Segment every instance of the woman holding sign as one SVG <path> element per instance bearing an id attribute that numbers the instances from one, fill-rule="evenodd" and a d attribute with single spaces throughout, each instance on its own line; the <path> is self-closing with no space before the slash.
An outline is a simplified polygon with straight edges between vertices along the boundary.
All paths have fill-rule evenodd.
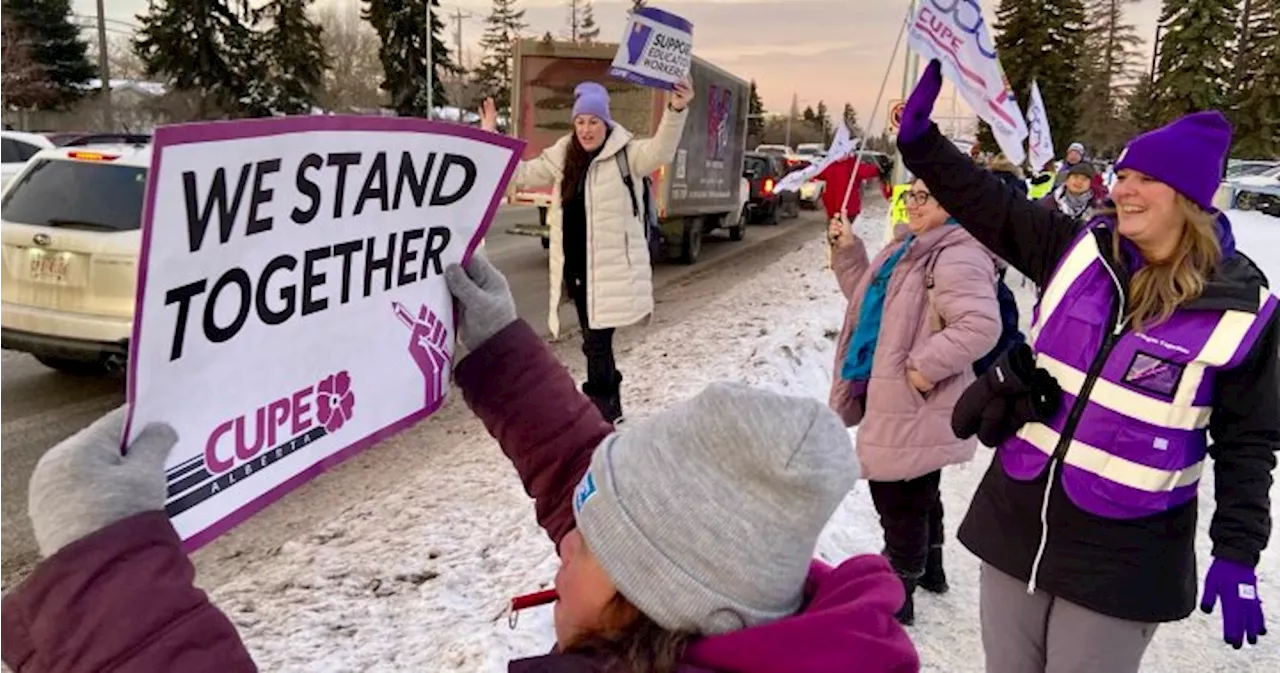
<path id="1" fill-rule="evenodd" d="M 559 558 L 553 592 L 555 649 L 509 663 L 511 673 L 564 672 L 652 673 L 770 671 L 916 673 L 919 658 L 904 629 L 891 618 L 903 594 L 885 559 L 873 554 L 854 556 L 833 567 L 812 558 L 819 535 L 858 477 L 849 436 L 834 413 L 812 398 L 786 396 L 733 383 L 717 383 L 647 419 L 614 429 L 582 394 L 550 349 L 528 324 L 518 319 L 507 280 L 479 254 L 465 268 L 450 266 L 445 277 L 458 306 L 458 338 L 469 352 L 454 372 L 463 396 L 510 459 Z M 123 412 L 117 411 L 45 453 L 32 475 L 30 506 L 32 524 L 43 560 L 27 580 L 4 596 L 2 660 L 18 673 L 132 671 L 240 673 L 257 670 L 231 621 L 193 584 L 194 571 L 164 513 L 164 459 L 178 437 L 165 425 L 146 426 L 122 458 Z M 449 662 L 440 660 L 426 670 L 443 670 Z M 367 640 L 385 636 L 361 630 Z M 416 635 L 422 624 L 404 624 Z"/>
<path id="2" fill-rule="evenodd" d="M 1000 444 L 957 536 L 982 561 L 980 601 L 987 669 L 993 673 L 1047 671 L 1136 672 L 1158 624 L 1186 619 L 1196 604 L 1197 489 L 1211 456 L 1216 507 L 1208 527 L 1212 558 L 1204 577 L 1203 612 L 1221 609 L 1224 641 L 1238 648 L 1266 633 L 1254 567 L 1271 534 L 1269 491 L 1280 441 L 1280 358 L 1275 298 L 1258 266 L 1236 249 L 1230 221 L 1211 204 L 1231 142 L 1231 126 L 1216 110 L 1191 114 L 1131 140 L 1116 164 L 1118 178 L 1106 208 L 1087 224 L 1023 198 L 959 154 L 928 119 L 942 83 L 940 63 L 933 60 L 908 101 L 898 140 L 905 164 L 931 187 L 934 195 L 972 234 L 1043 289 L 1030 339 L 1035 365 L 1056 379 L 1064 394 L 1059 409 L 1025 423 Z M 972 405 L 973 410 L 991 408 L 997 400 Z"/>
<path id="3" fill-rule="evenodd" d="M 532 159 L 520 162 L 511 180 L 510 190 L 552 186 L 552 204 L 546 220 L 550 230 L 550 294 L 548 322 L 552 334 L 559 335 L 559 307 L 565 294 L 576 306 L 587 364 L 587 379 L 582 388 L 611 423 L 623 416 L 620 391 L 622 376 L 616 366 L 613 344 L 614 329 L 637 323 L 653 312 L 652 268 L 647 243 L 642 179 L 672 161 L 683 132 L 687 106 L 694 96 L 691 84 L 686 78 L 674 89 L 654 138 L 638 139 L 611 118 L 609 92 L 597 82 L 583 82 L 576 87 L 572 118 L 574 131 Z M 491 98 L 483 103 L 482 128 L 495 131 L 498 116 Z"/>

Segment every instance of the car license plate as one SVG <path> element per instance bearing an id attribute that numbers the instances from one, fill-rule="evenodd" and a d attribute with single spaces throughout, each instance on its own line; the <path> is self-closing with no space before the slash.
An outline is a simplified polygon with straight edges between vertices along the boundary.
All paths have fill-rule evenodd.
<path id="1" fill-rule="evenodd" d="M 47 253 L 43 251 L 32 251 L 28 258 L 28 278 L 34 282 L 58 285 L 68 285 L 71 279 L 71 255 L 64 253 Z"/>

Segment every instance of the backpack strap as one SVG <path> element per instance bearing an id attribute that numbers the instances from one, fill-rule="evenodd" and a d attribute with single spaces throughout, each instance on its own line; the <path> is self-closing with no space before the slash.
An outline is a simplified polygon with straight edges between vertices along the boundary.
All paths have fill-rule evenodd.
<path id="1" fill-rule="evenodd" d="M 614 156 L 617 163 L 624 183 L 630 196 L 633 209 L 633 217 L 639 217 L 640 213 L 639 203 L 635 194 L 634 182 L 631 173 L 625 144 L 621 151 Z"/>
<path id="2" fill-rule="evenodd" d="M 945 322 L 936 307 L 935 296 L 935 281 L 934 272 L 941 249 L 932 252 L 926 263 L 925 284 L 928 308 L 928 318 L 932 333 L 941 332 L 945 327 Z"/>

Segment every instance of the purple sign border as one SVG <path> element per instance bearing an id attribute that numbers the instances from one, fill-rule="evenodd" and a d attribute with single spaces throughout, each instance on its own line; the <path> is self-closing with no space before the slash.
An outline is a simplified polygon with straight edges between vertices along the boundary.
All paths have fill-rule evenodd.
<path id="1" fill-rule="evenodd" d="M 155 191 L 165 148 L 195 143 L 244 139 L 296 133 L 334 131 L 375 132 L 414 132 L 457 137 L 488 143 L 511 151 L 511 156 L 481 224 L 464 252 L 463 262 L 469 261 L 491 224 L 522 153 L 525 141 L 484 131 L 474 127 L 416 118 L 361 116 L 322 116 L 318 115 L 171 125 L 158 128 L 154 134 L 153 153 L 147 180 L 135 304 L 136 308 L 130 345 L 126 399 L 129 406 L 123 442 L 127 442 L 131 432 L 136 391 L 136 366 L 150 256 L 150 246 L 155 206 Z M 402 431 L 428 417 L 442 406 L 445 398 L 441 398 L 433 406 L 425 407 L 366 436 L 315 463 L 183 541 L 182 547 L 186 553 L 194 552 L 298 487 L 367 448 Z"/>

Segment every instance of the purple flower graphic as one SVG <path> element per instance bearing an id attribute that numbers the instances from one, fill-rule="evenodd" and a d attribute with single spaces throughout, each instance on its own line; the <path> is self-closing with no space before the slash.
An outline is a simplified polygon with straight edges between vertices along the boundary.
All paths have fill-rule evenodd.
<path id="1" fill-rule="evenodd" d="M 317 387 L 317 419 L 329 433 L 335 432 L 351 419 L 355 402 L 355 395 L 350 389 L 350 375 L 344 370 L 335 375 L 331 375 L 321 380 Z"/>

